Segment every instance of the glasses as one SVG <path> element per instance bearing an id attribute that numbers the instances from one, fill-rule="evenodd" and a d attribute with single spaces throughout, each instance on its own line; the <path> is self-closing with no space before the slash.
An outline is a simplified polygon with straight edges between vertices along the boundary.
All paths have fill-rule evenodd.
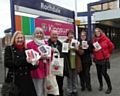
<path id="1" fill-rule="evenodd" d="M 87 36 L 85 35 L 80 35 L 83 36 Z"/>

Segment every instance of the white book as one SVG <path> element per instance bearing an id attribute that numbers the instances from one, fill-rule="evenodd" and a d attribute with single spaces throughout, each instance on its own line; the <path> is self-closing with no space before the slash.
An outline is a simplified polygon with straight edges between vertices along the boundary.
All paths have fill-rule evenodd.
<path id="1" fill-rule="evenodd" d="M 64 53 L 68 53 L 68 45 L 70 44 L 66 43 L 62 43 L 62 52 Z"/>
<path id="2" fill-rule="evenodd" d="M 82 47 L 83 49 L 87 49 L 86 44 L 87 46 L 87 41 L 82 41 Z"/>
<path id="3" fill-rule="evenodd" d="M 93 45 L 96 49 L 100 50 L 102 48 L 98 42 L 94 42 L 96 43 L 93 43 Z"/>

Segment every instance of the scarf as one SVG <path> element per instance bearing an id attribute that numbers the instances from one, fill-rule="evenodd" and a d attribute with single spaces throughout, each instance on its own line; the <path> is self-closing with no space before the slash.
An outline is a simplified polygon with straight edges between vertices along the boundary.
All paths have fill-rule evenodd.
<path id="1" fill-rule="evenodd" d="M 24 44 L 20 45 L 18 45 L 18 44 L 14 42 L 14 46 L 16 46 L 19 51 L 22 52 L 23 48 L 24 48 Z"/>
<path id="2" fill-rule="evenodd" d="M 35 38 L 34 41 L 38 46 L 45 45 L 45 43 L 43 39 L 41 40 Z"/>

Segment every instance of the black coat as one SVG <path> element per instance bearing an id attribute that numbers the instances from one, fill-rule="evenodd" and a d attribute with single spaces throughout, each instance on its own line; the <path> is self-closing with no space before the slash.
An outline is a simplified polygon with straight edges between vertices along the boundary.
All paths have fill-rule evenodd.
<path id="1" fill-rule="evenodd" d="M 25 47 L 21 53 L 16 47 L 12 45 L 11 47 L 9 46 L 8 45 L 5 49 L 4 59 L 5 57 L 4 61 L 5 59 L 4 63 L 5 61 L 5 67 L 9 68 L 8 69 L 8 72 L 6 80 L 7 83 L 12 82 L 13 78 L 13 69 L 15 69 L 15 83 L 21 90 L 21 92 L 19 96 L 37 96 L 36 93 L 33 83 L 30 73 L 30 70 L 33 70 L 37 68 L 37 66 L 33 66 L 32 64 L 27 63 L 26 58 L 25 51 Z M 14 59 L 12 56 L 12 50 L 13 52 Z"/>
<path id="2" fill-rule="evenodd" d="M 92 55 L 92 51 L 93 47 L 91 42 L 89 40 L 88 42 L 89 48 L 88 49 L 84 49 L 84 54 L 82 55 L 80 55 L 82 63 L 83 68 L 84 67 L 87 67 L 91 65 L 92 65 L 92 61 L 90 55 L 91 53 Z"/>

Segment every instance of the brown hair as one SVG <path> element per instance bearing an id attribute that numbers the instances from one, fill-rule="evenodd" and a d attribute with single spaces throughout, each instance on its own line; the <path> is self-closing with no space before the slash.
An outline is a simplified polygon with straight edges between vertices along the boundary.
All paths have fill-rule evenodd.
<path id="1" fill-rule="evenodd" d="M 67 33 L 67 37 L 70 33 L 74 35 L 74 31 L 72 30 L 68 30 Z"/>
<path id="2" fill-rule="evenodd" d="M 99 28 L 95 28 L 94 33 L 94 37 L 96 37 L 95 32 L 95 30 L 98 30 L 100 33 L 100 37 L 103 33 L 103 31 Z"/>
<path id="3" fill-rule="evenodd" d="M 24 34 L 20 31 L 15 31 L 15 32 L 12 37 L 11 41 L 11 45 L 13 45 L 16 37 L 18 34 L 22 34 L 24 38 L 24 46 L 26 49 L 26 42 Z"/>

